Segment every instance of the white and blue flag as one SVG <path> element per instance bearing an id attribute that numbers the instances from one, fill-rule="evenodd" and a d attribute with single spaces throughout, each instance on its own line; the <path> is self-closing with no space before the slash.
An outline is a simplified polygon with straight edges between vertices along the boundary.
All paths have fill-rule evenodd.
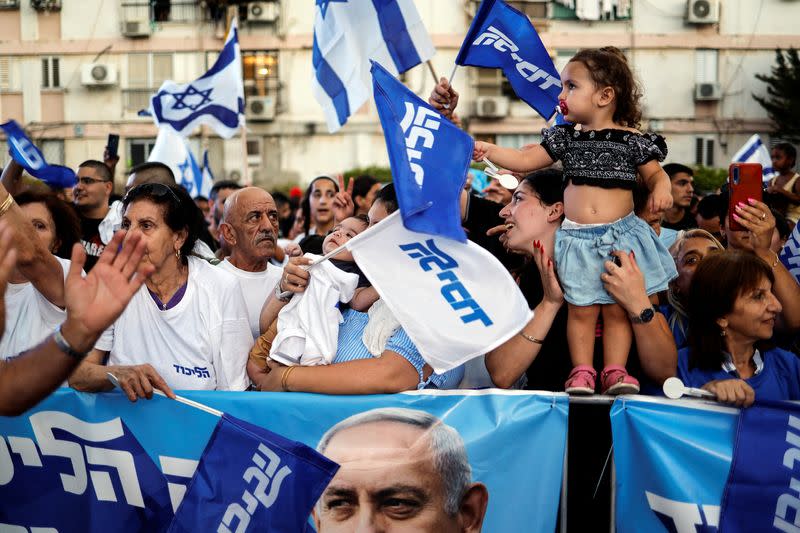
<path id="1" fill-rule="evenodd" d="M 800 283 L 800 225 L 796 225 L 786 242 L 779 257 L 782 262 L 793 276 L 798 283 Z"/>
<path id="2" fill-rule="evenodd" d="M 187 136 L 197 127 L 202 124 L 210 126 L 219 136 L 228 139 L 236 134 L 240 125 L 244 126 L 244 96 L 241 55 L 239 46 L 236 20 L 234 19 L 221 52 L 211 69 L 198 79 L 188 84 L 179 84 L 169 80 L 164 82 L 157 93 L 151 99 L 150 107 L 139 114 L 151 115 L 158 126 L 168 126 L 183 136 Z"/>
<path id="3" fill-rule="evenodd" d="M 333 133 L 342 127 L 349 117 L 365 103 L 371 94 L 370 60 L 376 61 L 393 74 L 397 75 L 431 58 L 436 51 L 412 0 L 316 0 L 316 17 L 314 25 L 312 90 L 324 111 L 329 131 Z"/>
<path id="4" fill-rule="evenodd" d="M 772 167 L 771 155 L 769 150 L 763 142 L 758 134 L 753 134 L 738 152 L 733 157 L 732 162 L 736 163 L 740 162 L 745 163 L 757 163 L 762 165 L 762 177 L 763 181 L 768 181 L 778 175 Z"/>
<path id="5" fill-rule="evenodd" d="M 40 150 L 36 147 L 16 121 L 11 120 L 0 125 L 0 129 L 6 134 L 10 153 L 13 159 L 25 169 L 31 175 L 56 189 L 71 188 L 76 184 L 76 173 L 70 168 L 60 165 L 48 164 Z"/>
<path id="6" fill-rule="evenodd" d="M 147 161 L 164 163 L 172 170 L 177 184 L 185 188 L 193 198 L 200 194 L 203 179 L 201 170 L 188 145 L 186 139 L 177 134 L 172 128 L 161 126 L 154 146 Z"/>
<path id="7" fill-rule="evenodd" d="M 211 190 L 214 184 L 214 177 L 208 162 L 208 150 L 206 149 L 203 154 L 203 162 L 201 182 L 198 195 L 207 198 L 209 198 Z"/>

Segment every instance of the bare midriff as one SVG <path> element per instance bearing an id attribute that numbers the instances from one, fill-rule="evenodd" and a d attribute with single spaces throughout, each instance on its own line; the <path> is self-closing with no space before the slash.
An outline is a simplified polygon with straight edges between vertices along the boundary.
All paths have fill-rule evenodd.
<path id="1" fill-rule="evenodd" d="M 633 198 L 632 191 L 618 188 L 610 189 L 586 185 L 575 185 L 571 183 L 566 188 L 564 194 L 564 208 L 566 218 L 580 224 L 602 224 L 611 223 L 630 214 L 633 210 Z"/>

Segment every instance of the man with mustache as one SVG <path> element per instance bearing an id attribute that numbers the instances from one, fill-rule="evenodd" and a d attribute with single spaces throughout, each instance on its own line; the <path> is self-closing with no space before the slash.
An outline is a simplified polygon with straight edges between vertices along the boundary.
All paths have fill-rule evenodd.
<path id="1" fill-rule="evenodd" d="M 219 266 L 234 274 L 239 280 L 247 307 L 250 325 L 255 339 L 260 335 L 259 318 L 263 304 L 280 279 L 283 270 L 269 263 L 274 253 L 278 230 L 279 219 L 277 207 L 271 195 L 259 187 L 248 187 L 236 191 L 228 197 L 224 205 L 222 221 L 219 227 L 222 236 L 231 249 L 231 253 Z"/>

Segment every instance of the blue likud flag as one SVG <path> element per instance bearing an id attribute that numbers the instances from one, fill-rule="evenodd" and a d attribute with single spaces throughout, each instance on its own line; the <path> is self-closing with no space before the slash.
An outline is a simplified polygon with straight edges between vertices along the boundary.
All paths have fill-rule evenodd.
<path id="1" fill-rule="evenodd" d="M 455 64 L 502 69 L 517 95 L 548 121 L 553 114 L 561 88 L 560 76 L 554 65 L 552 60 L 527 16 L 501 0 L 483 0 L 478 9 L 457 56 Z"/>
<path id="2" fill-rule="evenodd" d="M 24 168 L 28 173 L 52 187 L 57 189 L 73 187 L 76 181 L 76 174 L 72 169 L 61 165 L 51 165 L 47 163 L 41 151 L 30 140 L 16 121 L 10 120 L 0 126 L 7 136 L 8 143 L 12 158 Z"/>
<path id="3" fill-rule="evenodd" d="M 225 414 L 220 419 L 207 445 L 181 504 L 169 529 L 170 533 L 205 531 L 263 531 L 292 533 L 304 531 L 313 506 L 338 470 L 338 465 L 304 444 L 289 440 L 263 428 Z"/>
<path id="4" fill-rule="evenodd" d="M 186 139 L 177 134 L 172 128 L 161 126 L 155 143 L 147 161 L 160 162 L 168 166 L 172 171 L 177 184 L 185 188 L 192 198 L 198 196 L 203 179 L 202 172 L 193 155 Z"/>
<path id="5" fill-rule="evenodd" d="M 754 134 L 748 140 L 733 157 L 732 162 L 734 163 L 739 162 L 758 163 L 762 165 L 762 180 L 767 181 L 777 176 L 777 172 L 773 169 L 770 152 L 758 134 Z"/>
<path id="6" fill-rule="evenodd" d="M 69 533 L 165 531 L 173 516 L 167 480 L 120 417 L 100 422 L 88 422 L 61 411 L 46 410 L 33 413 L 29 418 L 35 441 L 26 437 L 6 437 L 18 441 L 12 450 L 25 451 L 19 456 L 8 453 L 5 443 L 0 444 L 6 459 L 2 460 L 3 482 L 0 486 L 0 522 L 23 524 L 33 531 L 56 531 Z M 17 526 L 7 531 L 28 530 Z"/>
<path id="7" fill-rule="evenodd" d="M 800 468 L 800 407 L 794 402 L 773 402 L 763 401 L 741 410 L 731 467 L 722 501 L 719 529 L 727 533 L 765 531 L 797 531 L 800 526 Z"/>
<path id="8" fill-rule="evenodd" d="M 392 173 L 404 226 L 409 230 L 447 237 L 462 242 L 466 242 L 466 236 L 461 224 L 460 197 L 471 160 L 474 142 L 470 136 L 446 119 L 406 87 L 378 63 L 373 62 L 372 67 L 374 97 L 387 145 Z"/>
<path id="9" fill-rule="evenodd" d="M 779 256 L 782 262 L 794 277 L 799 284 L 800 282 L 800 225 L 795 225 L 794 229 L 787 240 Z"/>
<path id="10" fill-rule="evenodd" d="M 215 179 L 208 162 L 208 150 L 205 150 L 203 154 L 203 162 L 201 184 L 200 182 L 198 195 L 207 198 L 209 198 L 211 190 L 214 184 Z"/>
<path id="11" fill-rule="evenodd" d="M 312 88 L 315 98 L 323 108 L 329 131 L 333 133 L 343 126 L 350 115 L 356 112 L 370 97 L 370 60 L 377 61 L 395 75 L 403 72 L 431 58 L 436 51 L 412 0 L 316 0 L 316 13 L 312 54 L 313 71 Z"/>
<path id="12" fill-rule="evenodd" d="M 224 45 L 214 65 L 202 76 L 189 84 L 179 84 L 169 80 L 164 82 L 156 94 L 152 96 L 149 109 L 139 115 L 151 115 L 158 126 L 168 126 L 183 136 L 187 136 L 197 127 L 202 124 L 208 125 L 220 136 L 227 139 L 232 137 L 244 123 L 244 95 L 241 58 L 236 19 L 232 23 Z"/>

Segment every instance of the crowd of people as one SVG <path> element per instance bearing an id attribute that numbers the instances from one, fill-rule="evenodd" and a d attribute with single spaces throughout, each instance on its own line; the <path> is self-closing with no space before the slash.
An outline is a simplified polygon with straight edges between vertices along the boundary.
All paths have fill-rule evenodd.
<path id="1" fill-rule="evenodd" d="M 22 178 L 22 167 L 12 160 L 4 169 L 0 189 L 0 384 L 2 412 L 18 412 L 64 380 L 78 391 L 111 390 L 110 372 L 131 401 L 152 396 L 154 387 L 172 396 L 174 389 L 300 391 L 333 394 L 389 393 L 415 389 L 487 386 L 562 391 L 574 394 L 658 394 L 664 379 L 674 376 L 715 393 L 719 400 L 747 406 L 755 399 L 800 399 L 797 341 L 800 328 L 800 285 L 777 257 L 800 213 L 800 191 L 794 146 L 783 143 L 771 149 L 776 178 L 766 184 L 763 199 L 736 204 L 730 214 L 726 189 L 699 196 L 693 188 L 693 168 L 669 160 L 665 138 L 639 132 L 639 91 L 623 56 L 615 49 L 584 50 L 569 62 L 562 77 L 561 111 L 568 123 L 543 130 L 543 143 L 512 150 L 476 141 L 475 160 L 488 159 L 518 175 L 516 190 L 505 189 L 495 177 L 484 191 L 462 191 L 462 222 L 469 238 L 492 253 L 511 273 L 534 314 L 514 337 L 474 361 L 441 374 L 435 373 L 346 249 L 320 263 L 320 255 L 333 253 L 399 208 L 394 186 L 363 175 L 344 183 L 342 176 L 315 176 L 300 198 L 220 180 L 207 198 L 191 198 L 163 163 L 146 163 L 131 169 L 123 197 L 114 197 L 115 158 L 81 162 L 69 201 Z M 432 92 L 428 103 L 452 120 L 459 94 L 442 78 Z M 20 394 L 28 381 L 38 385 Z"/>

